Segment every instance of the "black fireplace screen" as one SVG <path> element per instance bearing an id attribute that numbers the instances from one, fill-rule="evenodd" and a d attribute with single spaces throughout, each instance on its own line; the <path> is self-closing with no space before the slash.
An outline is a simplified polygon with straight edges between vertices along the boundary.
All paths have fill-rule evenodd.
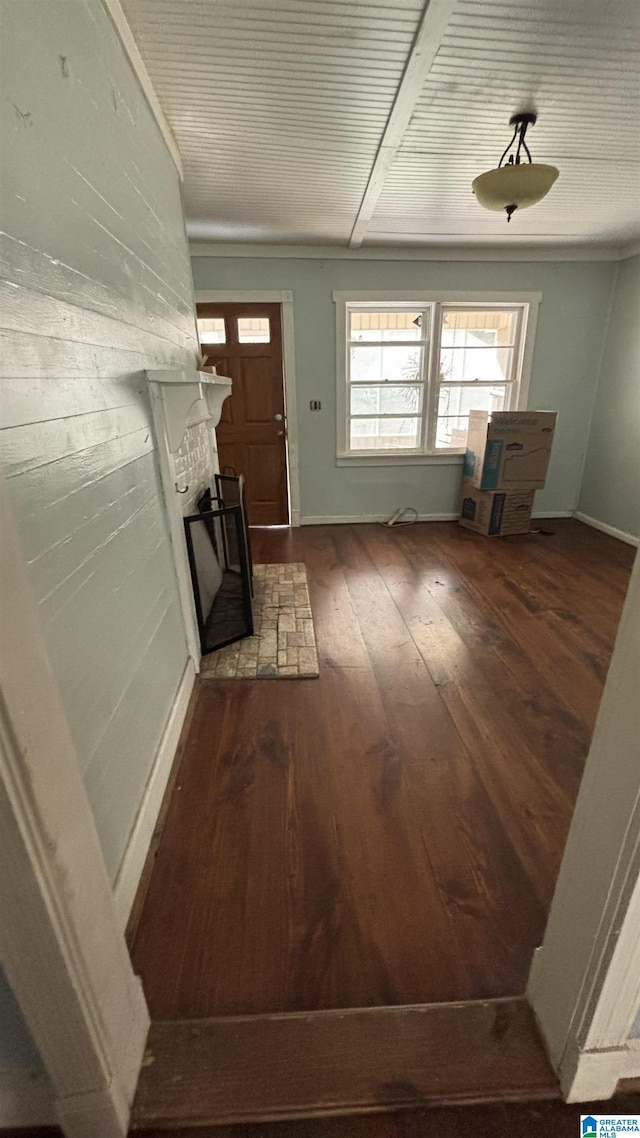
<path id="1" fill-rule="evenodd" d="M 197 503 L 199 512 L 184 519 L 186 539 L 201 646 L 203 655 L 253 634 L 252 571 L 249 538 L 245 512 L 242 478 L 216 476 L 217 496 L 213 498 L 208 488 Z"/>

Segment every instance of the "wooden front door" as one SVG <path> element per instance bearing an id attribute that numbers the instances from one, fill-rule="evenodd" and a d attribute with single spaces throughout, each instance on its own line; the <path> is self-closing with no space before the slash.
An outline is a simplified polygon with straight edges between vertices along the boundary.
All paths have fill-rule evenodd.
<path id="1" fill-rule="evenodd" d="M 233 381 L 232 395 L 224 402 L 221 420 L 216 431 L 220 470 L 245 475 L 248 521 L 253 526 L 288 524 L 287 461 L 280 305 L 276 304 L 201 304 L 197 305 L 198 327 L 202 349 L 216 366 L 219 373 L 229 375 Z"/>

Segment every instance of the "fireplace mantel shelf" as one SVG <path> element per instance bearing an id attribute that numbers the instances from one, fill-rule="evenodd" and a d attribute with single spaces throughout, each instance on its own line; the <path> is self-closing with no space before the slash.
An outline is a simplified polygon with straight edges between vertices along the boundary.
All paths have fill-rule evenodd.
<path id="1" fill-rule="evenodd" d="M 151 369 L 146 372 L 152 396 L 162 404 L 168 446 L 171 453 L 177 452 L 183 440 L 194 404 L 200 403 L 205 404 L 211 428 L 215 428 L 220 420 L 224 400 L 231 394 L 232 382 L 230 377 L 190 369 Z"/>

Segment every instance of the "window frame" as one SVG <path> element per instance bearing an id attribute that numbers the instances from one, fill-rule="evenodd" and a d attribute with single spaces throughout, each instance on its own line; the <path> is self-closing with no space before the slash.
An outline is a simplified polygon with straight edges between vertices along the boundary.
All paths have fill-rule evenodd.
<path id="1" fill-rule="evenodd" d="M 334 292 L 333 299 L 336 306 L 336 366 L 337 388 L 336 397 L 337 465 L 390 465 L 439 464 L 462 465 L 465 449 L 437 449 L 434 444 L 437 425 L 436 407 L 440 389 L 439 366 L 443 307 L 511 309 L 519 309 L 514 347 L 514 396 L 509 410 L 522 410 L 527 408 L 538 308 L 542 298 L 542 293 L 456 292 L 420 290 L 386 291 Z M 405 310 L 409 307 L 430 312 L 430 337 L 423 353 L 423 406 L 419 448 L 366 452 L 350 449 L 349 362 L 349 310 L 394 309 Z"/>

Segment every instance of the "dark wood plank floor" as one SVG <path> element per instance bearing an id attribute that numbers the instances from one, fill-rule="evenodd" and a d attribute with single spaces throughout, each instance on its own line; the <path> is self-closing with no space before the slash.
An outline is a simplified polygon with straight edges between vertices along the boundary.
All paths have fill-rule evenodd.
<path id="1" fill-rule="evenodd" d="M 212 681 L 202 684 L 132 951 L 154 1019 L 442 1001 L 522 993 L 534 948 L 541 940 L 633 560 L 634 550 L 573 520 L 548 523 L 555 533 L 489 541 L 451 524 L 424 524 L 391 531 L 372 524 L 253 532 L 254 561 L 306 561 L 321 664 L 319 680 Z"/>

